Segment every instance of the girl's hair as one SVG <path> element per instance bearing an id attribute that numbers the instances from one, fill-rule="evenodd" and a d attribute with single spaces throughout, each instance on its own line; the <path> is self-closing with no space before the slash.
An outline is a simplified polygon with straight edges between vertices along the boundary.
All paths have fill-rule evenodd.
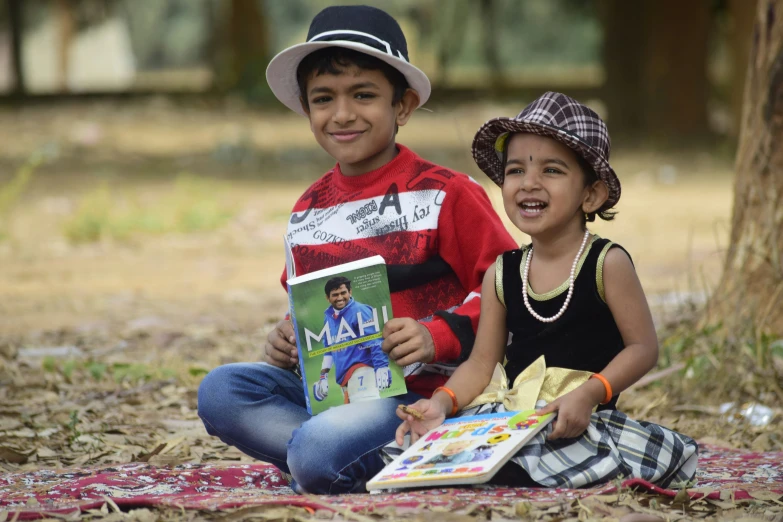
<path id="1" fill-rule="evenodd" d="M 584 174 L 585 186 L 591 185 L 599 179 L 594 169 L 578 152 L 574 151 L 574 153 L 578 163 Z M 597 216 L 606 221 L 613 220 L 617 212 L 607 209 L 603 210 L 599 209 L 598 211 L 585 214 L 585 222 L 594 222 Z M 502 157 L 502 167 L 505 171 L 505 167 L 507 160 L 507 150 L 510 139 L 506 139 Z"/>
<path id="2" fill-rule="evenodd" d="M 579 154 L 575 152 L 578 163 L 584 174 L 585 182 L 585 186 L 591 185 L 599 179 L 593 167 Z M 594 222 L 597 214 L 597 216 L 606 221 L 613 220 L 617 212 L 607 209 L 603 210 L 599 209 L 598 211 L 585 214 L 585 222 Z"/>

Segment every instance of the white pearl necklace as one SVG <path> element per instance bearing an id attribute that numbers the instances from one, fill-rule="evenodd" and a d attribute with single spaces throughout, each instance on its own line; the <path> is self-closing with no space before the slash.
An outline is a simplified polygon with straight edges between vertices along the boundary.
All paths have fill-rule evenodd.
<path id="1" fill-rule="evenodd" d="M 529 270 L 533 253 L 533 247 L 531 246 L 528 252 L 523 275 L 523 286 L 522 290 L 524 303 L 528 311 L 538 320 L 546 323 L 550 323 L 555 321 L 563 315 L 567 308 L 573 295 L 575 275 L 578 262 L 581 257 L 587 243 L 588 238 L 590 234 L 586 229 L 584 237 L 579 250 L 573 262 L 569 278 L 569 289 L 564 303 L 558 313 L 551 317 L 544 317 L 535 312 L 530 304 L 528 296 L 528 280 Z"/>

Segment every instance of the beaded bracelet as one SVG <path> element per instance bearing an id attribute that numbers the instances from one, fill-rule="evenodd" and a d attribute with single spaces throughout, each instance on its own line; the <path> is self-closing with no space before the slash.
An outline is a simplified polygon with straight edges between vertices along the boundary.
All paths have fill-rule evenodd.
<path id="1" fill-rule="evenodd" d="M 606 394 L 604 400 L 599 404 L 606 404 L 610 402 L 613 396 L 612 388 L 608 380 L 604 376 L 599 373 L 594 373 L 590 378 L 595 378 L 602 382 L 605 389 Z"/>
<path id="2" fill-rule="evenodd" d="M 449 415 L 449 417 L 453 416 L 457 413 L 459 409 L 458 402 L 457 398 L 454 392 L 450 389 L 444 386 L 440 386 L 434 390 L 433 395 L 439 391 L 442 391 L 450 396 L 452 403 L 452 409 Z"/>

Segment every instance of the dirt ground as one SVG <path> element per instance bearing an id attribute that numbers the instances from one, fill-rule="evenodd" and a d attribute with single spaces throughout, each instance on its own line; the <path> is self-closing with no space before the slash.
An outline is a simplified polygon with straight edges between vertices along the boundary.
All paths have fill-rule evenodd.
<path id="1" fill-rule="evenodd" d="M 183 107 L 160 99 L 142 103 L 73 105 L 0 110 L 0 191 L 31 157 L 46 157 L 14 201 L 0 214 L 0 471 L 128 461 L 143 458 L 163 464 L 187 461 L 249 459 L 206 435 L 196 415 L 196 388 L 203 374 L 219 364 L 259 359 L 261 344 L 271 324 L 284 313 L 287 298 L 278 281 L 283 267 L 282 242 L 288 211 L 307 183 L 331 164 L 313 144 L 304 119 L 283 114 L 261 114 L 240 105 Z M 718 279 L 728 237 L 732 199 L 731 161 L 728 155 L 704 152 L 664 155 L 651 150 L 618 150 L 612 158 L 624 187 L 615 222 L 591 225 L 591 229 L 624 245 L 631 252 L 660 328 L 684 314 L 683 304 L 701 302 Z M 668 383 L 683 376 L 676 372 L 645 387 L 624 393 L 622 406 L 632 415 L 659 422 L 699 438 L 730 446 L 782 451 L 779 425 L 760 428 L 732 423 L 714 412 L 720 397 L 673 397 Z M 470 162 L 468 148 L 474 129 L 491 116 L 516 113 L 518 108 L 481 106 L 424 113 L 400 134 L 400 141 L 439 162 L 465 171 L 483 183 L 482 174 Z M 194 230 L 172 227 L 150 231 L 149 219 L 166 222 L 171 208 L 201 208 L 205 205 L 226 215 Z M 771 503 L 732 510 L 708 509 L 698 518 L 781 517 Z M 103 230 L 95 242 L 74 234 L 93 219 L 96 205 L 99 219 L 126 219 L 122 233 Z M 498 187 L 484 183 L 500 214 Z M 662 509 L 662 517 L 676 512 Z"/>

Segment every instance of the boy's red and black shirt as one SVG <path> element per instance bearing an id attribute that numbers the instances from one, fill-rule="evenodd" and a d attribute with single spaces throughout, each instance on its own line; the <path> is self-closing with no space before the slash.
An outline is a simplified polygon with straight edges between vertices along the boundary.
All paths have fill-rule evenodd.
<path id="1" fill-rule="evenodd" d="M 398 145 L 399 153 L 392 161 L 377 170 L 358 176 L 344 176 L 337 165 L 309 187 L 295 205 L 289 220 L 287 233 L 299 275 L 374 255 L 381 255 L 387 262 L 394 317 L 414 317 L 427 327 L 435 344 L 435 366 L 406 368 L 410 390 L 415 391 L 423 369 L 440 372 L 421 392 L 431 393 L 434 388 L 443 383 L 455 364 L 465 359 L 473 346 L 480 308 L 480 290 L 484 273 L 499 254 L 517 246 L 501 222 L 482 186 L 468 176 L 424 160 L 406 147 Z M 285 284 L 285 272 L 280 280 Z"/>

